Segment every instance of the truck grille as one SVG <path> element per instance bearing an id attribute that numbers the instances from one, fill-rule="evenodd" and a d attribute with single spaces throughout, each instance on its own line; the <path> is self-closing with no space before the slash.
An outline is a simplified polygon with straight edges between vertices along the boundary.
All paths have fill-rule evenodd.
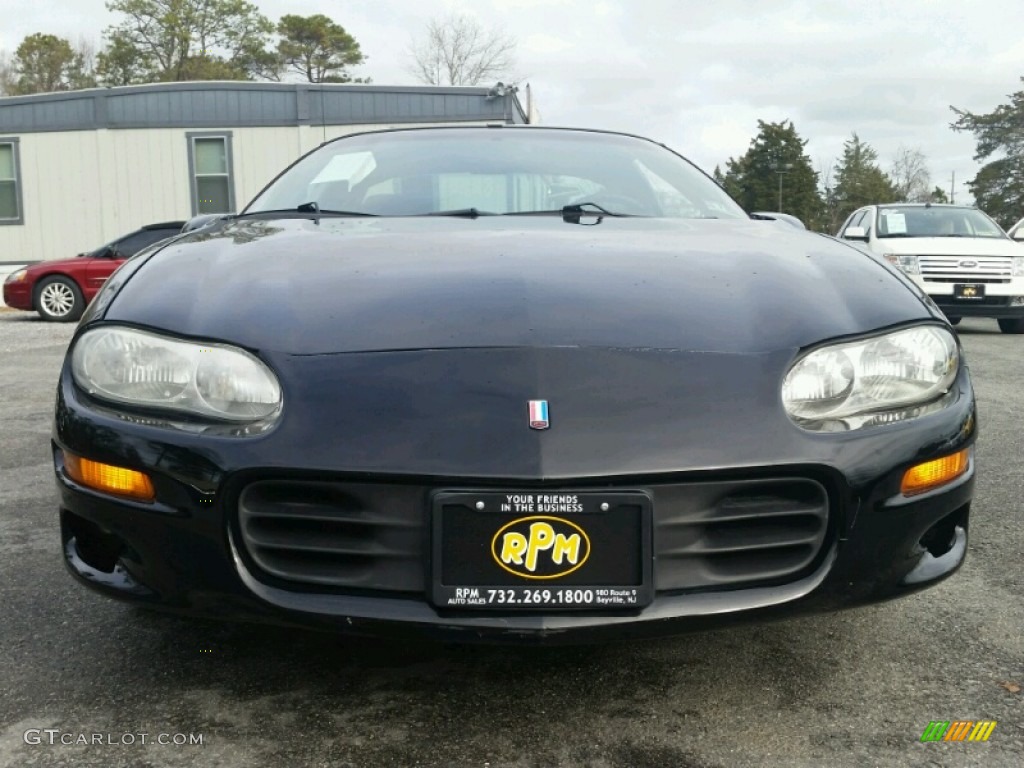
<path id="1" fill-rule="evenodd" d="M 948 282 L 1007 283 L 1012 279 L 1012 257 L 979 257 L 947 255 L 917 257 L 923 279 L 938 282 Z"/>
<path id="2" fill-rule="evenodd" d="M 426 594 L 428 570 L 430 495 L 439 485 L 290 480 L 259 480 L 243 488 L 238 501 L 238 529 L 243 550 L 261 579 L 294 588 L 351 592 Z M 549 484 L 532 490 L 644 490 L 652 496 L 654 517 L 655 590 L 672 591 L 736 588 L 782 583 L 802 577 L 819 561 L 832 521 L 829 496 L 822 484 L 807 478 L 775 478 L 771 479 L 654 483 L 610 486 L 565 482 L 554 488 Z M 500 489 L 530 489 L 524 483 L 504 483 Z"/>

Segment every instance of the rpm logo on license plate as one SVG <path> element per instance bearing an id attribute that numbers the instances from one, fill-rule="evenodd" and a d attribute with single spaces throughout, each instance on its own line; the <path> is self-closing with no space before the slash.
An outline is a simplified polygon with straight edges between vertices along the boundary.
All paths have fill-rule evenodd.
<path id="1" fill-rule="evenodd" d="M 959 300 L 974 301 L 978 301 L 985 298 L 985 285 L 978 283 L 967 283 L 963 284 L 954 284 L 954 298 Z"/>
<path id="2" fill-rule="evenodd" d="M 634 610 L 650 604 L 653 599 L 653 568 L 652 501 L 645 492 L 632 490 L 613 491 L 568 489 L 547 491 L 478 489 L 474 490 L 439 490 L 431 496 L 432 556 L 430 566 L 432 604 L 441 609 L 506 612 L 564 612 L 604 610 Z"/>
<path id="3" fill-rule="evenodd" d="M 561 578 L 575 571 L 584 565 L 590 556 L 591 548 L 589 537 L 580 525 L 561 518 L 552 516 L 534 515 L 513 520 L 500 528 L 492 539 L 491 552 L 494 561 L 504 570 L 518 577 L 534 580 L 548 580 Z"/>

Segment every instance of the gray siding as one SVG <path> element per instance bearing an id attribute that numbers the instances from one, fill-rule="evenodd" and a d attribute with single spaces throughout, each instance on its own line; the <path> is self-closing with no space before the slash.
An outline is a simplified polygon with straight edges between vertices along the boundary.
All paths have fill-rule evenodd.
<path id="1" fill-rule="evenodd" d="M 349 85 L 322 85 L 236 82 L 190 82 L 89 90 L 18 97 L 0 98 L 0 134 L 13 134 L 100 129 L 159 128 L 210 128 L 315 125 L 386 124 L 495 120 L 510 123 L 526 123 L 523 107 L 515 96 L 490 97 L 486 88 Z"/>

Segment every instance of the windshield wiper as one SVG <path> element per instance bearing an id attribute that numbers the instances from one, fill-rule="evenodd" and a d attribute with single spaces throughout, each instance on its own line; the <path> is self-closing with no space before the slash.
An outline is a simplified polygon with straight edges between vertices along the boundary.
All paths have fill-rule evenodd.
<path id="1" fill-rule="evenodd" d="M 615 212 L 611 211 L 596 203 L 590 202 L 583 202 L 564 206 L 558 209 L 525 211 L 517 211 L 501 214 L 507 216 L 534 216 L 551 215 L 574 216 L 587 215 L 621 217 L 635 217 L 641 215 Z M 583 207 L 593 208 L 597 210 L 587 210 Z"/>
<path id="2" fill-rule="evenodd" d="M 375 217 L 377 214 L 356 211 L 321 209 L 314 200 L 313 202 L 304 203 L 294 208 L 249 211 L 235 215 L 235 218 L 254 216 L 262 214 L 291 213 L 337 216 L 366 217 Z"/>
<path id="3" fill-rule="evenodd" d="M 500 215 L 493 212 L 486 211 L 482 211 L 474 207 L 469 208 L 432 212 L 419 215 L 432 216 L 458 217 L 475 218 L 482 216 L 489 216 Z"/>
<path id="4" fill-rule="evenodd" d="M 595 208 L 600 212 L 607 215 L 616 216 L 628 215 L 624 214 L 615 213 L 594 202 L 581 202 L 564 206 L 561 210 L 562 214 L 589 213 L 584 210 L 584 206 Z"/>

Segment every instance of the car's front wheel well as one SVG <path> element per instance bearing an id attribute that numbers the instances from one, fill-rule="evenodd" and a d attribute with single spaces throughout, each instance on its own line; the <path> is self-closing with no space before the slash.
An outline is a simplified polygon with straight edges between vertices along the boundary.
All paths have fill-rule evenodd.
<path id="1" fill-rule="evenodd" d="M 81 291 L 82 289 L 77 280 L 67 273 L 55 271 L 48 273 L 37 278 L 33 287 L 32 294 L 32 299 L 33 309 L 37 311 L 39 297 L 43 283 L 53 278 L 60 278 L 74 283 Z"/>
<path id="2" fill-rule="evenodd" d="M 37 281 L 33 291 L 32 302 L 33 309 L 44 319 L 54 321 L 73 321 L 79 319 L 84 311 L 85 305 L 84 292 L 81 285 L 71 276 L 60 272 L 54 272 L 46 275 Z"/>

